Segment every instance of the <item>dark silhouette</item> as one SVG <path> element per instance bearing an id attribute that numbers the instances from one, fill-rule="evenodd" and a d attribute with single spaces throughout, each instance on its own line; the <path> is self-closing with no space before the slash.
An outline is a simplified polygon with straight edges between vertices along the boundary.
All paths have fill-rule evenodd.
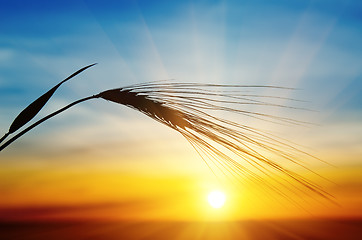
<path id="1" fill-rule="evenodd" d="M 272 86 L 258 86 L 210 84 L 194 83 L 182 83 L 166 81 L 158 81 L 148 83 L 138 84 L 116 89 L 107 90 L 95 95 L 80 99 L 60 109 L 37 121 L 14 136 L 0 147 L 0 152 L 24 134 L 43 122 L 79 103 L 93 99 L 100 98 L 130 107 L 143 113 L 155 120 L 177 131 L 185 137 L 199 154 L 216 176 L 216 171 L 229 178 L 237 179 L 239 181 L 250 180 L 258 185 L 262 184 L 284 195 L 280 187 L 294 191 L 282 181 L 275 177 L 273 173 L 277 172 L 282 174 L 302 188 L 330 200 L 330 195 L 324 191 L 318 186 L 302 176 L 284 167 L 274 159 L 282 159 L 311 171 L 303 165 L 297 155 L 302 155 L 303 157 L 316 158 L 311 155 L 298 149 L 292 143 L 247 125 L 230 120 L 226 116 L 230 114 L 237 114 L 260 120 L 285 124 L 304 125 L 308 123 L 288 118 L 275 116 L 259 112 L 245 110 L 244 105 L 259 105 L 269 107 L 301 109 L 272 103 L 272 99 L 294 100 L 277 96 L 264 96 L 253 93 L 253 89 L 262 88 L 273 90 L 291 91 L 291 88 Z M 30 121 L 42 108 L 61 84 L 95 64 L 91 64 L 79 70 L 58 84 L 31 104 L 19 114 L 2 140 L 10 133 L 13 133 Z M 263 176 L 271 178 L 279 187 L 274 187 L 271 183 L 264 181 Z M 222 112 L 224 117 L 217 117 L 214 112 Z"/>

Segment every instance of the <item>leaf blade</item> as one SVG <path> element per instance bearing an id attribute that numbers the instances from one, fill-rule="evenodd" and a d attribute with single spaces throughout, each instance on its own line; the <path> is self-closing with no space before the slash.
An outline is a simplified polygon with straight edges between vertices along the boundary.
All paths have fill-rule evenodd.
<path id="1" fill-rule="evenodd" d="M 61 85 L 65 82 L 69 80 L 82 72 L 87 69 L 95 65 L 96 63 L 89 65 L 80 69 L 72 74 L 70 76 L 63 80 L 48 91 L 42 95 L 30 104 L 22 111 L 20 113 L 14 120 L 10 126 L 8 132 L 9 134 L 13 133 L 23 126 L 27 123 L 38 114 L 38 113 L 45 105 L 59 87 Z"/>

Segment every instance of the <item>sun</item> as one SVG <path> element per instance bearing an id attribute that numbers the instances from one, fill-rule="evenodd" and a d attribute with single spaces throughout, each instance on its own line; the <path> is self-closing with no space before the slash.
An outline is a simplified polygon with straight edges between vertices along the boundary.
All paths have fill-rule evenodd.
<path id="1" fill-rule="evenodd" d="M 225 194 L 223 192 L 215 190 L 209 193 L 207 198 L 210 205 L 214 208 L 220 208 L 225 205 L 226 198 Z"/>

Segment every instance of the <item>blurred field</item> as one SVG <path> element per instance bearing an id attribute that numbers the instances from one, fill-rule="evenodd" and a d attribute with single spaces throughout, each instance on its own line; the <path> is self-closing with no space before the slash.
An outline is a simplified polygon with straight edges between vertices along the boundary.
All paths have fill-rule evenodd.
<path id="1" fill-rule="evenodd" d="M 209 239 L 308 239 L 362 239 L 362 219 L 357 220 L 286 220 L 223 222 L 102 222 L 78 221 L 68 222 L 64 221 L 60 222 L 2 222 L 0 225 L 0 239 L 4 240 L 17 239 L 21 240 L 30 239 L 38 240 L 47 239 L 55 240 L 90 239 L 94 240 L 101 239 L 184 239 L 190 240 Z"/>

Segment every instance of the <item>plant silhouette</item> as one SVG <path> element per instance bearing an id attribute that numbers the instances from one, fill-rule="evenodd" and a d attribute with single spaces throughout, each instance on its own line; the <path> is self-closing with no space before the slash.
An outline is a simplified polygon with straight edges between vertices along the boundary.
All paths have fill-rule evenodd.
<path id="1" fill-rule="evenodd" d="M 305 189 L 330 200 L 330 195 L 324 191 L 318 186 L 302 176 L 281 165 L 277 160 L 283 160 L 311 171 L 302 164 L 297 155 L 309 157 L 313 156 L 300 150 L 291 143 L 268 133 L 227 118 L 228 114 L 234 114 L 265 121 L 286 124 L 304 125 L 308 123 L 288 118 L 280 117 L 260 112 L 246 110 L 244 106 L 251 105 L 282 108 L 298 108 L 272 103 L 272 99 L 295 100 L 276 96 L 256 95 L 252 89 L 262 88 L 289 91 L 294 89 L 274 86 L 241 85 L 206 84 L 200 83 L 183 83 L 167 81 L 148 82 L 104 91 L 98 94 L 80 99 L 56 111 L 37 121 L 15 135 L 0 147 L 1 152 L 17 139 L 32 129 L 45 121 L 82 102 L 99 98 L 132 108 L 175 130 L 185 137 L 213 172 L 219 172 L 226 176 L 242 181 L 248 179 L 256 183 L 265 183 L 262 176 L 273 177 L 273 173 L 278 172 Z M 8 135 L 17 131 L 31 120 L 42 108 L 61 84 L 95 64 L 91 64 L 79 70 L 58 84 L 31 104 L 19 114 L 2 140 Z M 285 184 L 281 181 L 274 179 L 280 186 Z M 224 117 L 218 117 L 220 112 Z M 268 185 L 277 191 L 273 186 Z"/>

